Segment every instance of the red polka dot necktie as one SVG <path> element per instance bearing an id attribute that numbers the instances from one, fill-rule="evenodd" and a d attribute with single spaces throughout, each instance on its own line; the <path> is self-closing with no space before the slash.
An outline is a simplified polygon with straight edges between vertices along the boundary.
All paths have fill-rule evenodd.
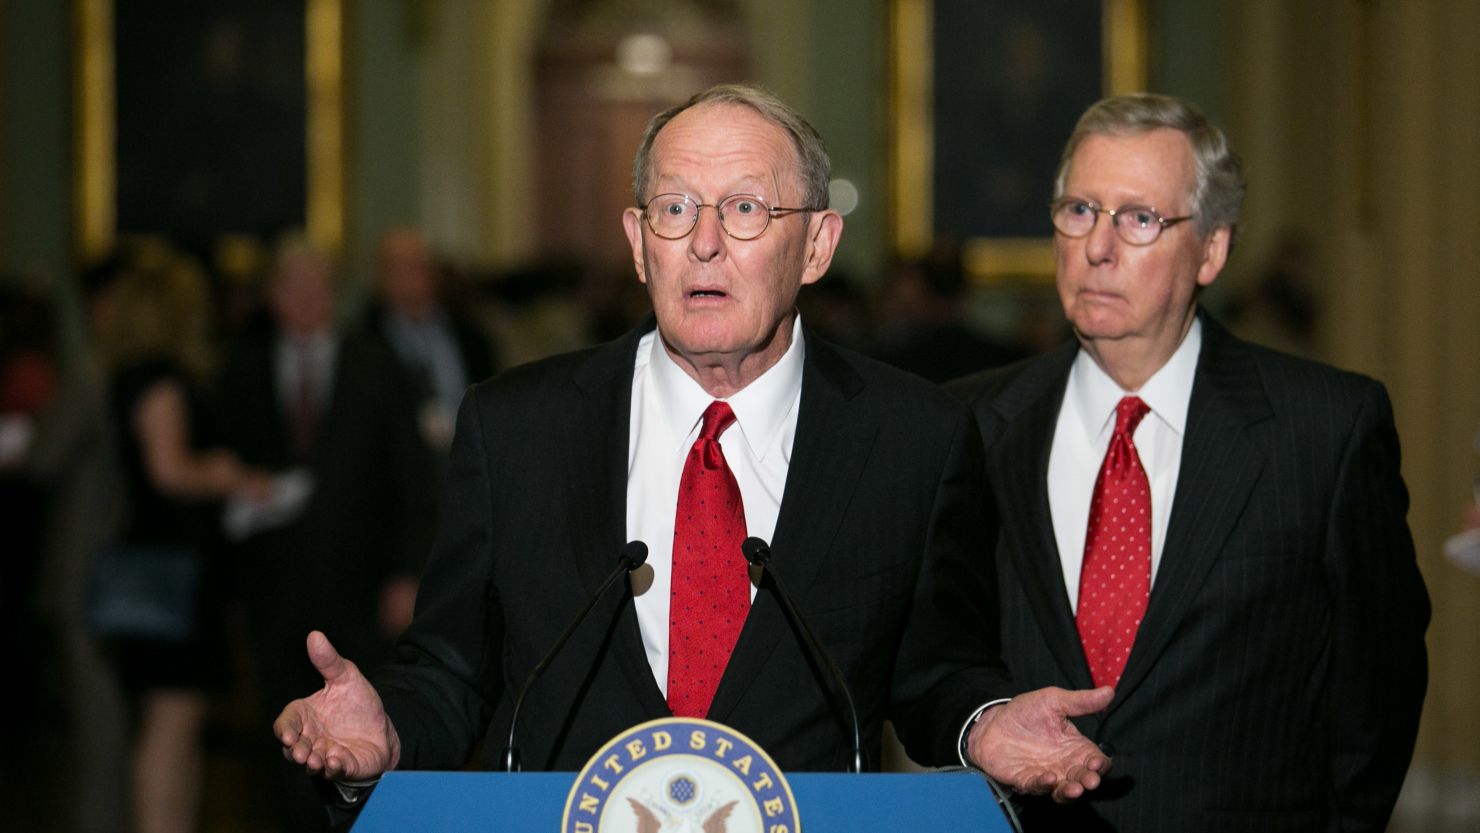
<path id="1" fill-rule="evenodd" d="M 718 438 L 736 419 L 727 403 L 715 401 L 703 413 L 700 434 L 688 454 L 681 477 L 674 531 L 670 608 L 669 661 L 667 699 L 674 716 L 705 717 L 750 607 L 748 565 L 739 547 L 746 534 L 743 501 L 735 478 L 727 463 Z"/>
<path id="2" fill-rule="evenodd" d="M 1147 606 L 1150 583 L 1151 549 L 1150 484 L 1132 439 L 1136 427 L 1150 409 L 1139 397 L 1124 397 L 1116 407 L 1116 426 L 1095 484 L 1090 511 L 1079 589 L 1076 623 L 1095 686 L 1117 685 Z"/>

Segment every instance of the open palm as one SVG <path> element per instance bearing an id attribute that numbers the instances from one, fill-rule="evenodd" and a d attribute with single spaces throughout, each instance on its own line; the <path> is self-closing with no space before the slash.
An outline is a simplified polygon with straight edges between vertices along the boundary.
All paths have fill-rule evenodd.
<path id="1" fill-rule="evenodd" d="M 1102 711 L 1109 703 L 1115 691 L 1108 687 L 1084 691 L 1071 691 L 1050 687 L 1027 693 L 989 710 L 972 729 L 968 744 L 969 754 L 990 776 L 1020 792 L 1035 794 L 1051 793 L 1058 802 L 1070 801 L 1099 786 L 1101 778 L 1110 766 L 1110 759 L 1092 742 L 1078 731 L 1067 718 Z"/>
<path id="2" fill-rule="evenodd" d="M 307 645 L 310 659 L 325 681 L 324 687 L 310 696 L 290 702 L 273 723 L 274 733 L 283 745 L 285 757 L 305 767 L 309 773 L 335 779 L 352 780 L 372 779 L 395 767 L 400 753 L 399 739 L 377 693 L 353 662 L 340 656 L 323 633 L 315 631 L 308 636 Z"/>

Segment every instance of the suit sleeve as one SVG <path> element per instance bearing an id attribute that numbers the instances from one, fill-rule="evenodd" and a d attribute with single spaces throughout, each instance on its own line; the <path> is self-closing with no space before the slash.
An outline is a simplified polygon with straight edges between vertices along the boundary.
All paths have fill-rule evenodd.
<path id="1" fill-rule="evenodd" d="M 1333 604 L 1333 680 L 1327 695 L 1331 698 L 1332 776 L 1342 831 L 1380 831 L 1385 828 L 1411 758 L 1427 681 L 1427 664 L 1424 634 L 1430 617 L 1430 603 L 1417 566 L 1407 522 L 1408 494 L 1400 473 L 1400 453 L 1391 406 L 1383 387 L 1374 381 L 1365 396 L 1343 456 L 1330 515 L 1325 557 Z"/>
<path id="2" fill-rule="evenodd" d="M 901 645 L 893 689 L 895 727 L 911 759 L 928 766 L 958 765 L 961 728 L 967 719 L 984 703 L 1011 695 L 1010 678 L 1000 656 L 1000 630 L 997 583 L 992 541 L 997 529 L 995 506 L 985 492 L 982 441 L 972 416 L 963 406 L 946 463 L 936 490 L 914 604 Z"/>
<path id="3" fill-rule="evenodd" d="M 500 662 L 504 629 L 502 609 L 492 579 L 493 567 L 490 475 L 478 398 L 470 393 L 461 406 L 444 485 L 438 534 L 420 585 L 414 621 L 397 644 L 393 659 L 372 678 L 403 744 L 400 769 L 454 769 L 464 764 L 485 730 L 502 689 Z"/>

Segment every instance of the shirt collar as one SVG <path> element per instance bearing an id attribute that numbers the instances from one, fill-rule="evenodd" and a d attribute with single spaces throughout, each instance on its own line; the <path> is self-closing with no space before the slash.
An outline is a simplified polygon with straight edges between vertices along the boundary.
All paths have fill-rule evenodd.
<path id="1" fill-rule="evenodd" d="M 1079 351 L 1072 366 L 1065 395 L 1066 401 L 1082 415 L 1087 436 L 1092 440 L 1110 426 L 1119 400 L 1128 395 L 1137 395 L 1150 407 L 1151 413 L 1179 435 L 1184 435 L 1192 387 L 1202 340 L 1202 326 L 1200 318 L 1195 317 L 1185 337 L 1169 360 L 1151 376 L 1139 391 L 1129 392 L 1122 390 L 1085 350 Z"/>
<path id="2" fill-rule="evenodd" d="M 392 309 L 386 310 L 384 319 L 389 329 L 405 333 L 420 333 L 444 327 L 446 323 L 445 313 L 439 308 L 433 308 L 423 317 L 412 317 L 398 310 Z"/>
<path id="3" fill-rule="evenodd" d="M 295 336 L 279 331 L 277 342 L 279 351 L 293 355 L 298 351 L 307 350 L 313 357 L 321 357 L 331 352 L 335 347 L 336 340 L 334 332 L 331 328 L 325 328 L 307 336 Z"/>
<path id="4" fill-rule="evenodd" d="M 726 400 L 736 415 L 736 423 L 754 458 L 763 460 L 797 402 L 801 386 L 805 352 L 799 314 L 794 320 L 791 344 L 780 359 L 747 386 Z M 715 398 L 708 393 L 674 361 L 663 346 L 660 333 L 651 339 L 649 370 L 655 400 L 673 432 L 675 444 L 682 445 L 699 423 L 704 411 Z"/>

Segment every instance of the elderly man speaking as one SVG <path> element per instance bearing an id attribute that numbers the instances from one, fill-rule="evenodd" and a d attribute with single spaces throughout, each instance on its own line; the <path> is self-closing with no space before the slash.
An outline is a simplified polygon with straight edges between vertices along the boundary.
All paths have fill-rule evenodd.
<path id="1" fill-rule="evenodd" d="M 806 331 L 795 310 L 799 289 L 827 272 L 844 223 L 827 205 L 829 162 L 816 131 L 787 106 L 752 86 L 721 86 L 653 118 L 634 163 L 635 205 L 622 215 L 639 281 L 646 285 L 656 316 L 616 342 L 517 368 L 474 388 L 462 404 L 442 501 L 440 533 L 423 580 L 414 621 L 392 661 L 368 680 L 315 633 L 308 652 L 326 681 L 323 690 L 288 705 L 274 726 L 289 758 L 341 782 L 370 779 L 391 768 L 460 768 L 487 731 L 495 756 L 507 731 L 518 686 L 613 567 L 625 541 L 643 541 L 651 555 L 620 592 L 607 593 L 539 682 L 518 726 L 524 761 L 531 769 L 576 770 L 609 738 L 636 724 L 671 715 L 706 717 L 750 735 L 786 770 L 842 769 L 851 756 L 852 730 L 841 690 L 810 652 L 769 577 L 755 580 L 740 549 L 747 536 L 770 541 L 773 566 L 845 677 L 857 706 L 865 757 L 877 765 L 883 720 L 891 717 L 911 756 L 927 764 L 958 763 L 964 754 L 1016 789 L 1074 798 L 1096 785 L 1110 761 L 1064 719 L 1104 708 L 1111 690 L 1017 692 L 998 658 L 997 601 L 979 435 L 969 410 L 926 382 L 824 343 Z"/>

